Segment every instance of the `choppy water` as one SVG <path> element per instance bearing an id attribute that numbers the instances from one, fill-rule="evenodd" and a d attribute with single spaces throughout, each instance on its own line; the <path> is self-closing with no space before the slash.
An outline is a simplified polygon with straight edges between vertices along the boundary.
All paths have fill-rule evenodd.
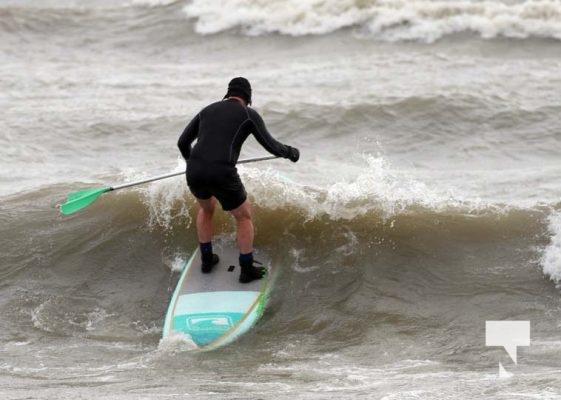
<path id="1" fill-rule="evenodd" d="M 25 1 L 0 1 L 0 161 L 0 396 L 9 399 L 41 399 L 272 398 L 474 399 L 561 398 L 561 180 L 561 103 L 561 3 L 557 1 L 325 1 L 303 2 L 269 1 Z M 182 339 L 160 341 L 166 307 L 182 266 L 197 243 L 194 227 L 195 205 L 181 177 L 108 194 L 82 213 L 63 218 L 56 210 L 67 194 L 77 190 L 120 183 L 184 168 L 175 144 L 186 122 L 204 105 L 222 97 L 230 77 L 245 75 L 254 86 L 254 104 L 277 139 L 300 148 L 303 157 L 296 165 L 282 159 L 239 167 L 254 205 L 257 246 L 268 251 L 282 271 L 263 320 L 236 344 L 211 353 L 193 354 Z M 530 320 L 532 346 L 519 348 L 517 366 L 501 348 L 484 346 L 486 320 Z M 224 240 L 234 240 L 234 226 L 228 215 L 218 214 L 215 228 Z M 264 154 L 252 140 L 244 147 L 243 158 Z M 513 376 L 498 380 L 499 360 Z"/>

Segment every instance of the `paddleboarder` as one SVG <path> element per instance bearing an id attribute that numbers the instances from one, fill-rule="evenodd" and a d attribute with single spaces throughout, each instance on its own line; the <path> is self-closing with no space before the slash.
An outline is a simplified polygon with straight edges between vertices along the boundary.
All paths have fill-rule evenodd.
<path id="1" fill-rule="evenodd" d="M 211 104 L 202 109 L 188 124 L 179 138 L 178 145 L 180 152 L 188 163 L 186 175 L 188 187 L 197 200 L 199 207 L 196 223 L 202 261 L 201 268 L 204 273 L 209 273 L 218 261 L 218 256 L 212 252 L 212 220 L 217 202 L 235 218 L 237 226 L 237 241 L 240 254 L 239 259 L 241 270 L 239 281 L 245 283 L 262 278 L 266 272 L 265 267 L 254 266 L 253 250 L 254 229 L 250 205 L 245 188 L 238 174 L 236 166 L 242 145 L 249 135 L 253 134 L 257 141 L 271 154 L 297 162 L 300 155 L 298 149 L 281 143 L 274 139 L 268 131 L 261 116 L 250 106 L 252 102 L 252 90 L 249 81 L 242 77 L 235 77 L 229 83 L 227 92 L 222 100 Z"/>

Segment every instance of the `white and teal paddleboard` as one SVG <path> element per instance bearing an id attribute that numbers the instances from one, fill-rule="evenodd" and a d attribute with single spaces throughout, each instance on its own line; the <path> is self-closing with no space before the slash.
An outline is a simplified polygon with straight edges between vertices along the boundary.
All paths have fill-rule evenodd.
<path id="1" fill-rule="evenodd" d="M 268 270 L 267 276 L 259 280 L 244 284 L 238 281 L 240 270 L 238 262 L 238 249 L 232 244 L 214 245 L 214 252 L 219 255 L 220 260 L 210 274 L 201 273 L 201 262 L 198 248 L 193 254 L 188 261 L 177 284 L 167 311 L 163 333 L 164 338 L 175 332 L 186 334 L 192 340 L 199 350 L 211 350 L 230 343 L 249 330 L 263 314 L 271 286 L 272 280 L 272 271 L 269 258 L 261 253 L 255 253 L 255 259 L 263 264 Z"/>

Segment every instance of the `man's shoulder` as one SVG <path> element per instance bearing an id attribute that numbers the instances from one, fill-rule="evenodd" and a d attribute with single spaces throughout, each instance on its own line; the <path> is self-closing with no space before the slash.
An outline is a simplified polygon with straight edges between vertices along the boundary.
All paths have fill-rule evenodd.
<path id="1" fill-rule="evenodd" d="M 262 120 L 262 118 L 258 111 L 250 107 L 245 107 L 247 111 L 249 117 L 254 120 Z"/>
<path id="2" fill-rule="evenodd" d="M 240 103 L 231 101 L 220 100 L 207 105 L 207 106 L 202 109 L 201 112 L 207 111 L 226 110 L 226 109 L 231 110 L 237 110 L 245 113 L 244 109 L 250 109 L 247 107 L 243 106 L 242 107 Z"/>
<path id="3" fill-rule="evenodd" d="M 204 107 L 200 112 L 204 112 L 206 110 L 210 110 L 214 109 L 218 107 L 221 107 L 223 103 L 223 101 L 218 101 L 211 103 Z"/>
<path id="4" fill-rule="evenodd" d="M 222 100 L 210 104 L 203 108 L 199 113 L 201 116 L 205 115 L 208 117 L 215 114 L 219 113 L 224 116 L 227 115 L 238 118 L 249 119 L 255 121 L 262 121 L 261 117 L 257 111 L 250 107 L 243 105 L 236 101 L 226 101 Z"/>

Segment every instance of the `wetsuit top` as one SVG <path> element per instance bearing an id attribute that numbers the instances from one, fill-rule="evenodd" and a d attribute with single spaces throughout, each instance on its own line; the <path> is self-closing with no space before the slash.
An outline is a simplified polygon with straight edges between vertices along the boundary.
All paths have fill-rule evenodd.
<path id="1" fill-rule="evenodd" d="M 290 151 L 289 147 L 275 140 L 267 130 L 263 120 L 257 112 L 251 108 L 245 106 L 235 99 L 229 99 L 210 104 L 201 111 L 187 126 L 179 138 L 178 145 L 181 153 L 186 160 L 199 160 L 207 162 L 234 166 L 237 162 L 242 145 L 249 135 L 253 134 L 258 142 L 271 154 L 281 157 L 288 158 Z M 197 142 L 191 150 L 191 145 L 196 138 Z"/>

